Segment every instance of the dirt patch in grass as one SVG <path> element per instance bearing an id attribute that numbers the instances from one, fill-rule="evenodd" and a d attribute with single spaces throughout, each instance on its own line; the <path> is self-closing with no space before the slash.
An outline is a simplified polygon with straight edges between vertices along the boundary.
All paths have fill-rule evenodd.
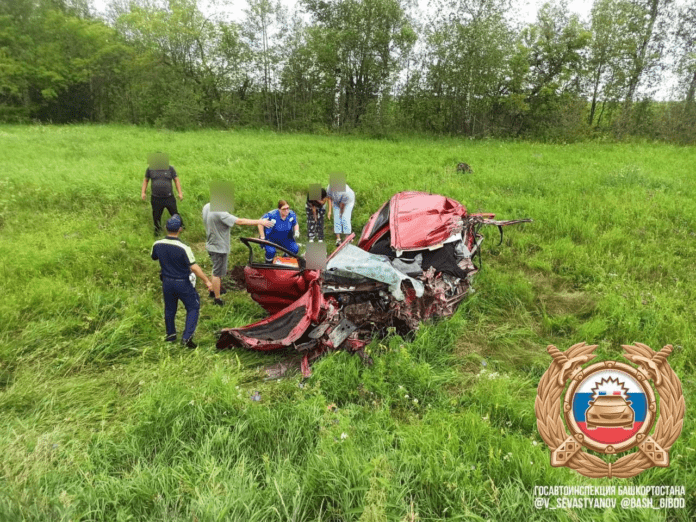
<path id="1" fill-rule="evenodd" d="M 534 271 L 524 270 L 527 276 L 532 284 L 537 297 L 536 301 L 539 306 L 540 310 L 551 316 L 560 315 L 575 315 L 579 317 L 585 317 L 592 314 L 597 305 L 598 298 L 586 292 L 576 290 L 571 283 L 564 278 L 551 274 Z"/>
<path id="2" fill-rule="evenodd" d="M 232 268 L 223 279 L 223 284 L 225 288 L 230 289 L 244 291 L 245 289 L 245 285 L 244 266 L 239 265 Z"/>
<path id="3" fill-rule="evenodd" d="M 582 317 L 592 313 L 597 305 L 596 299 L 584 292 L 560 292 L 558 293 L 547 293 L 539 294 L 538 301 L 542 308 L 549 315 L 565 315 L 570 314 Z"/>

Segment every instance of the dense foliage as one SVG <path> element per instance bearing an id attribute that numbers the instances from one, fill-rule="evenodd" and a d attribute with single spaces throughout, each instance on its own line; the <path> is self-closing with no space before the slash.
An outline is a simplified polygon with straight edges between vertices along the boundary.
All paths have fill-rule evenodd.
<path id="1" fill-rule="evenodd" d="M 106 20 L 95 17 L 87 0 L 1 0 L 0 5 L 0 121 L 124 122 L 172 128 L 253 126 L 284 130 L 357 130 L 375 135 L 415 131 L 473 136 L 526 137 L 559 141 L 585 139 L 599 134 L 621 138 L 628 135 L 690 143 L 696 139 L 696 61 L 693 56 L 696 27 L 693 5 L 673 0 L 596 0 L 588 23 L 568 11 L 566 3 L 556 0 L 542 6 L 534 23 L 524 25 L 511 21 L 511 0 L 436 0 L 423 12 L 407 0 L 301 0 L 293 16 L 276 0 L 247 0 L 244 20 L 234 23 L 216 14 L 203 14 L 198 0 L 111 0 Z M 667 73 L 678 80 L 678 88 L 665 94 Z"/>

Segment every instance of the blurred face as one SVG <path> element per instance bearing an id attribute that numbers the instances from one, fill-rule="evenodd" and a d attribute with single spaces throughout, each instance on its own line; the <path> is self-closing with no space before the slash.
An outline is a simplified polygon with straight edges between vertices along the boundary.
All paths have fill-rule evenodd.
<path id="1" fill-rule="evenodd" d="M 290 206 L 287 204 L 280 208 L 280 214 L 282 219 L 285 220 L 289 214 L 290 210 Z"/>

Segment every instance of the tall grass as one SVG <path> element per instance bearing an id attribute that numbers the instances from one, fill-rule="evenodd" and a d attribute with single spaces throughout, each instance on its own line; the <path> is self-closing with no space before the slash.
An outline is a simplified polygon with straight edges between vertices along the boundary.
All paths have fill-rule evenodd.
<path id="1" fill-rule="evenodd" d="M 670 468 L 650 470 L 633 479 L 592 481 L 564 468 L 549 467 L 549 452 L 537 434 L 533 407 L 537 382 L 549 364 L 547 343 L 564 349 L 580 340 L 598 344 L 601 357 L 620 357 L 620 343 L 644 342 L 656 349 L 671 342 L 676 348 L 669 361 L 682 379 L 688 407 L 694 394 L 695 246 L 694 149 L 647 143 L 548 145 L 515 142 L 412 138 L 390 141 L 252 132 L 207 131 L 180 133 L 116 126 L 0 126 L 0 232 L 2 239 L 0 333 L 0 520 L 234 520 L 244 521 L 509 520 L 692 520 L 696 505 L 694 421 L 688 409 L 682 436 L 672 447 Z M 178 205 L 188 225 L 183 235 L 206 272 L 210 272 L 200 214 L 211 180 L 233 180 L 237 216 L 256 218 L 286 198 L 301 215 L 307 184 L 326 182 L 329 172 L 344 171 L 358 198 L 353 220 L 356 232 L 385 200 L 399 190 L 430 190 L 461 200 L 472 211 L 494 211 L 501 219 L 531 217 L 535 223 L 507 229 L 501 247 L 494 229 L 487 231 L 482 266 L 473 293 L 452 319 L 424 325 L 414 339 L 390 337 L 369 344 L 372 366 L 344 352 L 335 353 L 315 363 L 313 378 L 303 382 L 297 374 L 267 382 L 263 369 L 288 355 L 214 350 L 215 332 L 223 327 L 243 325 L 264 315 L 242 291 L 228 294 L 225 308 L 214 307 L 204 296 L 195 352 L 163 343 L 163 311 L 157 265 L 148 258 L 152 241 L 149 204 L 139 200 L 146 155 L 158 149 L 168 153 L 180 176 L 186 198 Z M 687 486 L 687 510 L 534 510 L 533 486 L 567 484 L 670 484 Z M 230 264 L 244 264 L 247 250 L 234 240 Z M 453 169 L 460 160 L 471 164 L 475 174 L 462 176 Z M 254 231 L 234 228 L 235 237 Z"/>

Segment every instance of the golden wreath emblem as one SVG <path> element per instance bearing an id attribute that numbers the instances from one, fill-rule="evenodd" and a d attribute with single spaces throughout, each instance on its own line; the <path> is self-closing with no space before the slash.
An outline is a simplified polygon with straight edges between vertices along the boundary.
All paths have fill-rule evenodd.
<path id="1" fill-rule="evenodd" d="M 681 433 L 685 411 L 685 403 L 680 380 L 666 360 L 673 349 L 669 344 L 657 353 L 645 344 L 623 345 L 624 357 L 638 367 L 615 361 L 606 361 L 582 367 L 597 356 L 593 353 L 597 346 L 579 342 L 563 353 L 551 344 L 546 349 L 554 360 L 540 380 L 535 403 L 535 409 L 539 433 L 551 450 L 551 465 L 555 467 L 567 466 L 585 476 L 593 478 L 608 477 L 632 477 L 654 466 L 669 467 L 669 450 Z M 621 457 L 613 463 L 583 451 L 582 447 L 608 455 L 623 453 L 637 446 L 638 450 Z M 659 410 L 655 394 L 655 390 L 659 398 Z"/>

